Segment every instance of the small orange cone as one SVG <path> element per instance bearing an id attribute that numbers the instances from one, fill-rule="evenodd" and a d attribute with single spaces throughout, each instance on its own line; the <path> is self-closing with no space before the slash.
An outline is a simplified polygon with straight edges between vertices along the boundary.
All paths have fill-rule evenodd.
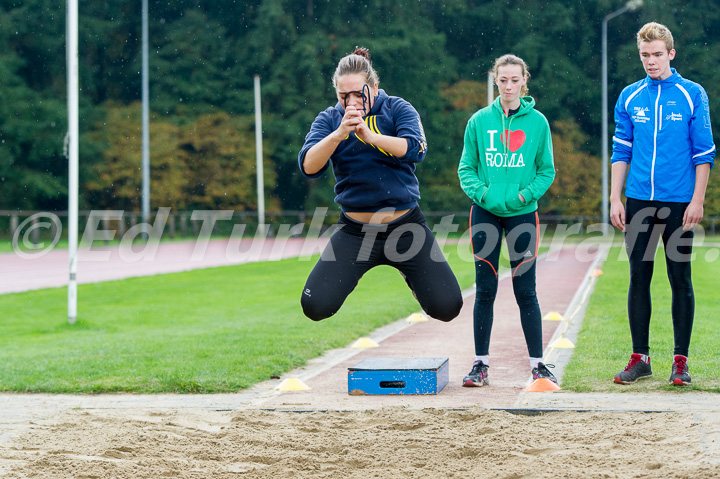
<path id="1" fill-rule="evenodd" d="M 599 269 L 596 269 L 592 271 L 591 276 L 596 277 L 597 277 L 603 274 L 603 271 Z"/>
<path id="2" fill-rule="evenodd" d="M 532 383 L 529 387 L 524 390 L 527 392 L 541 392 L 556 391 L 561 389 L 561 387 L 549 379 L 545 378 L 539 378 Z"/>

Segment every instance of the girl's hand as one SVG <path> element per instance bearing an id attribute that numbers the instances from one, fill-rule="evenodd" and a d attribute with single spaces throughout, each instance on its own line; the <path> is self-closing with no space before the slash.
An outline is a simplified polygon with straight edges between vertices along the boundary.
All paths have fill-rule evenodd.
<path id="1" fill-rule="evenodd" d="M 355 131 L 359 124 L 364 125 L 361 112 L 352 106 L 348 106 L 346 110 L 340 125 L 336 131 L 340 141 L 344 140 L 352 131 Z"/>
<path id="2" fill-rule="evenodd" d="M 377 134 L 370 130 L 365 122 L 361 119 L 360 123 L 355 127 L 355 133 L 357 137 L 366 143 L 374 145 L 377 137 Z"/>
<path id="3" fill-rule="evenodd" d="M 611 208 L 610 215 L 611 223 L 618 229 L 623 232 L 625 232 L 625 208 L 620 200 L 612 201 L 611 199 Z"/>
<path id="4" fill-rule="evenodd" d="M 695 202 L 691 201 L 685 211 L 683 219 L 683 231 L 688 231 L 692 229 L 696 226 L 702 221 L 704 213 L 703 206 L 703 202 Z"/>

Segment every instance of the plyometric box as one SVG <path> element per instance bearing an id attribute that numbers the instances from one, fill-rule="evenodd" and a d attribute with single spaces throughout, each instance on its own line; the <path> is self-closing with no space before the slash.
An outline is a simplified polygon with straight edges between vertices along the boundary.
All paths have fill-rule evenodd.
<path id="1" fill-rule="evenodd" d="M 438 394 L 449 381 L 449 358 L 367 358 L 348 370 L 348 394 L 353 395 L 407 395 Z"/>

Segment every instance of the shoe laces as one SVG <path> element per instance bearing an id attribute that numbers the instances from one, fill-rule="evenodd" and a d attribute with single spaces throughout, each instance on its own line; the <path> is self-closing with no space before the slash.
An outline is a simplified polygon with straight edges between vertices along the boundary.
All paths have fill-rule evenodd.
<path id="1" fill-rule="evenodd" d="M 478 361 L 473 364 L 473 366 L 471 372 L 471 374 L 480 374 L 484 376 L 486 374 L 485 369 L 488 367 L 482 361 Z"/>
<path id="2" fill-rule="evenodd" d="M 628 364 L 624 370 L 626 372 L 630 370 L 638 363 L 642 361 L 642 357 L 638 354 L 632 354 L 630 360 Z"/>
<path id="3" fill-rule="evenodd" d="M 545 368 L 545 370 L 549 372 L 547 368 L 555 368 L 555 366 L 556 365 L 552 364 L 539 363 L 539 367 L 541 368 Z"/>
<path id="4" fill-rule="evenodd" d="M 676 356 L 675 358 L 676 374 L 681 375 L 686 373 L 687 371 L 687 358 Z"/>
<path id="5" fill-rule="evenodd" d="M 543 377 L 554 376 L 549 370 L 548 368 L 555 368 L 554 364 L 539 363 L 537 368 L 534 368 L 533 375 L 534 379 L 537 379 L 539 377 Z"/>

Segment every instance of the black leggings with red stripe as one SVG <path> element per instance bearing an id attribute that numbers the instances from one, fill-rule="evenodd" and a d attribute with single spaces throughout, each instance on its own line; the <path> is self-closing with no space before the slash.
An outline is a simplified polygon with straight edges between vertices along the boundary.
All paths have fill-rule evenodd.
<path id="1" fill-rule="evenodd" d="M 474 335 L 476 356 L 488 355 L 493 318 L 494 303 L 498 287 L 498 265 L 502 241 L 502 233 L 506 237 L 512 273 L 512 281 L 515 298 L 520 309 L 521 321 L 530 357 L 541 358 L 543 354 L 542 335 L 542 318 L 536 294 L 536 262 L 538 246 L 538 231 L 539 225 L 537 212 L 508 217 L 498 217 L 473 203 L 471 210 L 470 222 L 473 254 L 475 258 L 476 284 L 476 295 L 474 311 Z"/>

